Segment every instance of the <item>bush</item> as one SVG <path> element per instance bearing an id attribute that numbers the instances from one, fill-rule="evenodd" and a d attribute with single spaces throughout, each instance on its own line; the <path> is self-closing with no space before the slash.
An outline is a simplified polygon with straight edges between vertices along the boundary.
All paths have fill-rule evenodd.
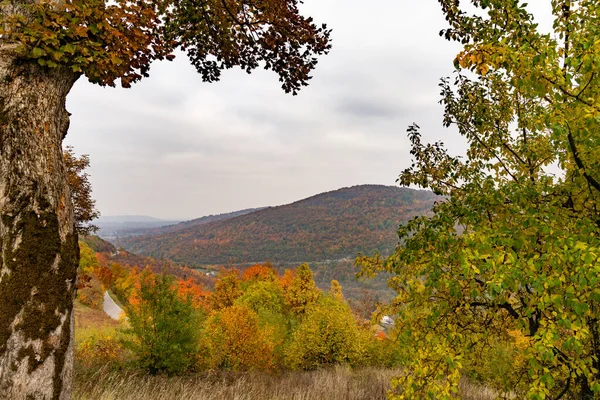
<path id="1" fill-rule="evenodd" d="M 306 309 L 306 313 L 292 337 L 291 342 L 286 350 L 287 363 L 291 368 L 309 370 L 320 368 L 325 366 L 344 363 L 354 365 L 362 363 L 365 355 L 365 335 L 361 335 L 356 321 L 350 309 L 346 303 L 328 296 L 322 296 L 318 301 Z"/>
<path id="2" fill-rule="evenodd" d="M 283 291 L 276 281 L 257 281 L 250 284 L 242 295 L 236 299 L 235 304 L 239 304 L 244 305 L 258 313 L 262 311 L 267 311 L 279 314 L 283 313 L 284 309 L 284 298 Z"/>
<path id="3" fill-rule="evenodd" d="M 202 357 L 199 362 L 202 367 L 212 369 L 221 368 L 235 371 L 252 370 L 271 370 L 274 365 L 274 349 L 275 345 L 272 339 L 272 330 L 269 326 L 261 327 L 259 323 L 259 318 L 256 312 L 246 306 L 237 304 L 216 312 L 208 319 L 201 339 L 202 347 Z"/>
<path id="4" fill-rule="evenodd" d="M 95 275 L 85 275 L 81 274 L 78 278 L 77 300 L 82 304 L 96 310 L 102 310 L 104 298 L 104 292 L 101 283 Z"/>
<path id="5" fill-rule="evenodd" d="M 135 300 L 124 307 L 128 317 L 130 327 L 124 331 L 128 338 L 124 342 L 125 346 L 132 351 L 140 366 L 151 374 L 164 373 L 172 375 L 185 373 L 192 366 L 198 350 L 198 330 L 199 326 L 198 315 L 192 304 L 191 299 L 183 299 L 179 296 L 173 277 L 164 274 L 156 275 L 144 270 L 140 278 L 139 288 L 134 295 Z"/>
<path id="6" fill-rule="evenodd" d="M 121 342 L 120 336 L 116 329 L 103 327 L 103 329 L 86 329 L 77 336 L 83 336 L 77 339 L 75 345 L 75 360 L 77 365 L 89 369 L 104 367 L 108 365 L 117 368 L 125 359 L 125 350 Z"/>
<path id="7" fill-rule="evenodd" d="M 214 289 L 210 297 L 210 302 L 212 309 L 217 310 L 232 306 L 236 299 L 242 295 L 240 275 L 239 271 L 235 269 L 231 269 L 227 270 L 223 270 L 216 281 Z"/>

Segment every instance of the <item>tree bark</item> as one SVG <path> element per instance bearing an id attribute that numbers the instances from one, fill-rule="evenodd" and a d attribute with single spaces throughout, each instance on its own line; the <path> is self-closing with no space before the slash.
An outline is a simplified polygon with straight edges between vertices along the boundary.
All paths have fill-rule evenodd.
<path id="1" fill-rule="evenodd" d="M 0 43 L 0 236 L 2 256 L 0 268 L 0 399 L 70 399 L 73 353 L 73 310 L 79 254 L 77 235 L 74 229 L 74 216 L 62 153 L 62 141 L 69 126 L 69 114 L 65 108 L 66 96 L 79 76 L 67 69 L 46 69 L 30 62 L 19 61 L 14 54 L 14 46 Z"/>

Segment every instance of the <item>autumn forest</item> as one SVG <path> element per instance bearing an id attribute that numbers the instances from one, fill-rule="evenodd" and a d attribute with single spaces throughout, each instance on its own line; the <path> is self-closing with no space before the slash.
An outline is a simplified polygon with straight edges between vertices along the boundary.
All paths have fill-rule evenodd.
<path id="1" fill-rule="evenodd" d="M 353 400 L 489 399 L 600 400 L 600 3 L 596 0 L 498 0 L 391 2 L 384 5 L 286 0 L 0 0 L 0 398 L 14 400 L 204 399 Z M 125 207 L 128 192 L 139 209 L 163 203 L 183 214 L 185 204 L 226 212 L 107 239 L 95 235 L 98 214 L 94 192 L 99 204 Z M 148 78 L 156 62 L 159 88 L 122 102 L 93 123 L 91 117 L 107 106 L 106 91 L 66 98 L 83 87 L 122 87 L 123 91 Z M 117 195 L 92 190 L 90 171 L 95 159 L 68 145 L 72 121 L 107 135 L 81 143 L 101 153 L 98 186 Z M 206 98 L 190 91 L 192 79 L 165 67 L 183 58 L 199 84 L 232 80 L 229 86 L 206 90 Z M 413 84 L 421 74 L 437 70 L 439 62 L 451 69 L 437 80 L 437 97 Z M 335 29 L 319 20 L 319 11 L 334 17 L 352 46 L 336 48 Z M 384 168 L 397 168 L 396 187 L 360 183 L 381 181 Z M 278 97 L 268 91 L 259 68 L 279 78 Z M 444 47 L 431 48 L 422 28 L 432 31 Z M 256 84 L 244 92 L 234 68 Z M 267 195 L 278 205 L 253 204 Z M 389 134 L 389 126 L 407 133 L 400 138 Z M 230 193 L 213 189 L 236 182 Z M 93 110 L 77 107 L 93 98 Z M 84 114 L 78 121 L 66 107 Z M 410 77 L 396 87 L 400 74 Z"/>

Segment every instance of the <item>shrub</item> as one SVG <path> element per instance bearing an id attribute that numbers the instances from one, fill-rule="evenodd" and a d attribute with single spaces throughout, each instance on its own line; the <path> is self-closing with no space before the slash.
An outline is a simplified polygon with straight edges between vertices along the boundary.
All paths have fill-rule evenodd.
<path id="1" fill-rule="evenodd" d="M 274 365 L 273 358 L 275 344 L 272 339 L 272 330 L 267 326 L 261 328 L 257 313 L 246 306 L 237 304 L 216 312 L 208 319 L 201 339 L 202 347 L 202 357 L 198 362 L 202 367 L 212 369 L 221 368 L 235 371 L 250 370 L 271 370 Z"/>
<path id="2" fill-rule="evenodd" d="M 258 264 L 250 267 L 245 270 L 242 276 L 243 281 L 277 281 L 278 277 L 277 271 L 270 265 L 264 265 Z"/>
<path id="3" fill-rule="evenodd" d="M 192 366 L 198 350 L 198 315 L 190 299 L 185 299 L 178 295 L 178 291 L 173 277 L 163 274 L 157 275 L 145 270 L 140 277 L 139 288 L 135 294 L 137 301 L 133 304 L 126 305 L 125 310 L 128 317 L 130 327 L 124 331 L 128 337 L 124 342 L 125 346 L 132 351 L 140 366 L 151 374 L 164 373 L 171 375 L 185 373 Z"/>
<path id="4" fill-rule="evenodd" d="M 364 335 L 360 335 L 356 320 L 347 304 L 329 296 L 322 296 L 319 301 L 308 307 L 304 316 L 297 329 L 293 334 L 291 342 L 286 350 L 287 363 L 292 368 L 296 369 L 311 370 L 330 365 L 346 363 L 351 364 L 360 364 L 365 356 L 365 348 Z"/>
<path id="5" fill-rule="evenodd" d="M 284 308 L 284 302 L 283 291 L 276 281 L 255 281 L 248 286 L 245 291 L 235 302 L 237 304 L 245 305 L 256 312 L 267 311 L 275 313 L 282 313 Z"/>
<path id="6" fill-rule="evenodd" d="M 86 330 L 77 336 L 84 336 L 77 340 L 75 346 L 75 353 L 74 357 L 77 365 L 86 368 L 99 368 L 108 365 L 116 367 L 125 359 L 125 350 L 123 346 L 118 332 L 113 328 L 104 328 L 101 330 L 96 329 Z"/>
<path id="7" fill-rule="evenodd" d="M 77 300 L 84 305 L 94 309 L 101 310 L 103 303 L 103 291 L 102 284 L 94 274 L 90 275 L 79 275 L 78 281 Z"/>

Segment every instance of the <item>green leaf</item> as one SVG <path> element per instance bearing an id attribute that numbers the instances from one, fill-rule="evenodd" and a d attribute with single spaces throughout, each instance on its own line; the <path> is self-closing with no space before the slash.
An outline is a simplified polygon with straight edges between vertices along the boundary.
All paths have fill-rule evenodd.
<path id="1" fill-rule="evenodd" d="M 47 52 L 43 49 L 38 47 L 34 47 L 31 52 L 33 58 L 40 58 L 47 55 Z"/>

